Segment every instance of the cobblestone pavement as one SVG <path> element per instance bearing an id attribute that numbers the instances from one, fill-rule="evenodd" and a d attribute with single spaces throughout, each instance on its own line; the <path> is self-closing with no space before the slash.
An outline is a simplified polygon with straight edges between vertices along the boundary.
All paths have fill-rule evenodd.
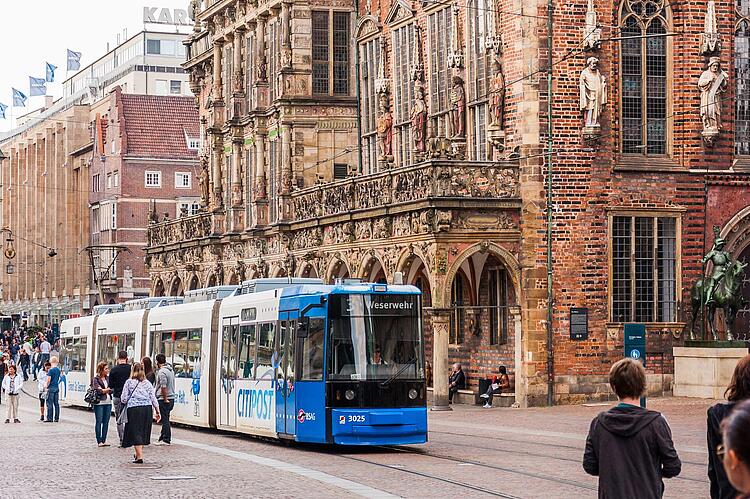
<path id="1" fill-rule="evenodd" d="M 23 395 L 21 402 L 22 424 L 0 424 L 0 447 L 4 456 L 15 456 L 5 468 L 0 497 L 81 498 L 158 495 L 162 497 L 303 497 L 308 498 L 353 496 L 453 497 L 578 498 L 596 497 L 596 478 L 584 474 L 580 462 L 589 421 L 606 406 L 570 406 L 550 408 L 485 410 L 479 407 L 455 406 L 453 412 L 430 412 L 430 442 L 425 446 L 371 449 L 289 445 L 212 431 L 175 428 L 172 447 L 147 446 L 144 466 L 131 465 L 132 451 L 115 447 L 97 448 L 94 437 L 92 412 L 64 407 L 60 424 L 39 423 L 34 399 Z M 680 477 L 666 481 L 666 497 L 707 497 L 705 430 L 705 411 L 711 401 L 672 398 L 649 400 L 649 407 L 663 412 L 671 424 L 684 469 Z M 110 444 L 118 443 L 113 419 L 109 432 Z"/>

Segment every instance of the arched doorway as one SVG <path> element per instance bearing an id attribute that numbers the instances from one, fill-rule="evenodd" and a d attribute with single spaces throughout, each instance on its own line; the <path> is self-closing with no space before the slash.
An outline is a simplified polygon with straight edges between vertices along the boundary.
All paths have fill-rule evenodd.
<path id="1" fill-rule="evenodd" d="M 188 288 L 188 290 L 192 290 L 199 289 L 200 285 L 199 278 L 195 275 L 193 275 L 190 280 Z"/>
<path id="2" fill-rule="evenodd" d="M 741 340 L 746 340 L 750 339 L 750 305 L 738 312 L 734 325 L 734 330 L 735 338 Z M 742 290 L 743 296 L 748 303 L 750 303 L 750 272 L 746 272 L 743 281 L 743 286 Z M 747 245 L 735 258 L 739 261 L 745 263 L 750 262 L 750 245 Z"/>
<path id="3" fill-rule="evenodd" d="M 153 296 L 156 297 L 163 297 L 165 294 L 165 289 L 164 284 L 161 278 L 157 278 L 157 279 L 154 286 Z"/>
<path id="4" fill-rule="evenodd" d="M 333 284 L 338 279 L 348 279 L 351 275 L 349 269 L 347 265 L 343 260 L 339 259 L 335 259 L 330 263 L 328 271 L 328 276 L 326 280 L 329 284 Z"/>

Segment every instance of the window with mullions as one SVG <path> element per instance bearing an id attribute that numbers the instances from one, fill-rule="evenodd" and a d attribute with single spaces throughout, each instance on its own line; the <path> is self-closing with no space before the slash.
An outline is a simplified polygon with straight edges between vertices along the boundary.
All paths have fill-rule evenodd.
<path id="1" fill-rule="evenodd" d="M 82 372 L 86 370 L 87 360 L 87 338 L 83 337 L 67 338 L 61 340 L 60 351 L 60 357 L 59 361 L 61 369 L 65 372 L 75 371 Z"/>
<path id="2" fill-rule="evenodd" d="M 414 83 L 410 73 L 414 63 L 413 57 L 414 51 L 414 24 L 409 24 L 393 30 L 392 39 L 393 54 L 392 65 L 394 92 L 394 124 L 396 144 L 395 151 L 397 163 L 401 166 L 410 164 L 412 157 L 412 145 L 410 115 L 414 92 Z"/>
<path id="3" fill-rule="evenodd" d="M 639 0 L 627 0 L 622 8 L 621 51 L 622 95 L 621 99 L 622 137 L 622 152 L 632 154 L 663 155 L 667 153 L 667 46 L 668 42 L 666 34 L 668 25 L 663 1 L 644 2 Z"/>
<path id="4" fill-rule="evenodd" d="M 736 16 L 741 20 L 736 24 L 734 51 L 734 79 L 736 86 L 735 98 L 736 102 L 735 135 L 735 155 L 750 155 L 750 0 L 736 0 Z"/>
<path id="5" fill-rule="evenodd" d="M 268 63 L 268 76 L 270 98 L 272 102 L 279 96 L 278 81 L 277 75 L 280 69 L 280 42 L 281 30 L 278 16 L 268 23 L 266 31 L 266 49 L 268 53 L 267 59 Z"/>
<path id="6" fill-rule="evenodd" d="M 350 70 L 349 66 L 350 20 L 350 13 L 344 12 L 312 11 L 312 65 L 313 93 L 317 94 L 338 95 L 349 95 L 349 78 Z"/>
<path id="7" fill-rule="evenodd" d="M 677 302 L 677 287 L 676 264 L 678 255 L 677 242 L 677 221 L 676 217 L 640 216 L 613 216 L 612 221 L 611 260 L 610 264 L 612 285 L 611 296 L 611 321 L 616 322 L 676 322 Z"/>
<path id="8" fill-rule="evenodd" d="M 468 85 L 469 113 L 471 123 L 473 144 L 472 151 L 474 160 L 486 160 L 486 133 L 489 81 L 491 66 L 490 52 L 485 48 L 490 26 L 490 10 L 486 0 L 470 0 L 466 14 L 468 18 L 470 56 L 468 61 L 469 77 Z"/>
<path id="9" fill-rule="evenodd" d="M 173 367 L 176 377 L 192 377 L 194 372 L 200 373 L 201 367 L 202 329 L 191 329 L 189 330 L 159 331 L 152 334 L 152 359 L 159 353 L 164 354 L 168 363 Z"/>
<path id="10" fill-rule="evenodd" d="M 449 134 L 447 117 L 450 106 L 449 100 L 451 83 L 448 65 L 448 54 L 451 48 L 452 18 L 452 7 L 447 7 L 429 15 L 428 20 L 428 34 L 430 57 L 430 106 L 429 110 L 433 125 L 437 127 L 435 131 L 436 135 L 445 137 Z"/>
<path id="11" fill-rule="evenodd" d="M 361 65 L 360 72 L 360 94 L 362 141 L 362 158 L 363 170 L 365 174 L 378 172 L 377 157 L 377 143 L 376 122 L 378 107 L 378 96 L 375 89 L 375 81 L 377 77 L 378 65 L 380 58 L 380 37 L 360 44 L 359 48 Z"/>

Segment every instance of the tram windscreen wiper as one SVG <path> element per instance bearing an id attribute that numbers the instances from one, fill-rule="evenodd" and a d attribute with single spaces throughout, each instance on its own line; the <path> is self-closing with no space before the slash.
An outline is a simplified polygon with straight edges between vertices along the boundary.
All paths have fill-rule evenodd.
<path id="1" fill-rule="evenodd" d="M 388 379 L 380 384 L 383 388 L 389 384 L 405 371 L 408 367 L 412 366 L 416 366 L 416 358 L 411 360 L 406 363 L 394 374 Z"/>

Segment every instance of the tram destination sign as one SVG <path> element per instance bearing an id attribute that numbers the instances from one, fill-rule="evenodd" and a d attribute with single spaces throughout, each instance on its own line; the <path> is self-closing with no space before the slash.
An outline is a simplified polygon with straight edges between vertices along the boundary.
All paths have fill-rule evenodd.
<path id="1" fill-rule="evenodd" d="M 576 341 L 588 340 L 588 308 L 570 307 L 570 339 Z"/>
<path id="2" fill-rule="evenodd" d="M 418 314 L 418 296 L 414 295 L 384 294 L 353 294 L 345 296 L 341 301 L 341 316 L 414 316 Z"/>

